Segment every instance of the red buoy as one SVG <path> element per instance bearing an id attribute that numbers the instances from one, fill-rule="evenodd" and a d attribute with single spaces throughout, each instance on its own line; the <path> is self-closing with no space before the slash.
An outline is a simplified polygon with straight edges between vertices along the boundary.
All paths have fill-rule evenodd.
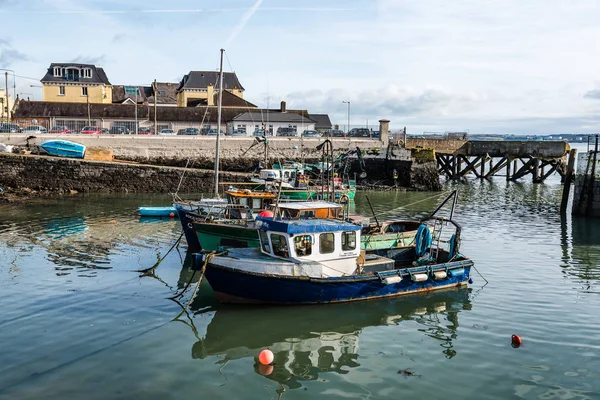
<path id="1" fill-rule="evenodd" d="M 268 210 L 264 210 L 258 214 L 258 216 L 268 218 L 273 218 L 274 214 L 272 211 Z"/>
<path id="2" fill-rule="evenodd" d="M 513 334 L 511 338 L 511 344 L 513 348 L 518 348 L 523 342 L 520 336 Z"/>
<path id="3" fill-rule="evenodd" d="M 274 358 L 274 355 L 270 350 L 266 349 L 260 352 L 258 357 L 260 364 L 267 365 L 271 364 L 272 363 Z"/>
<path id="4" fill-rule="evenodd" d="M 174 218 L 175 216 L 175 215 L 172 211 L 169 215 L 170 218 Z"/>

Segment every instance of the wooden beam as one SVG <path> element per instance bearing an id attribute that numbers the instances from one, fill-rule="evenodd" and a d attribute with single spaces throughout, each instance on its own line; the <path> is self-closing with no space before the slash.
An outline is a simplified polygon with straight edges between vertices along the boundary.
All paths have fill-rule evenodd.
<path id="1" fill-rule="evenodd" d="M 535 160 L 536 159 L 532 158 L 527 162 L 512 176 L 511 180 L 515 181 L 515 180 L 519 179 L 524 176 L 531 172 L 531 168 L 535 161 Z"/>
<path id="2" fill-rule="evenodd" d="M 577 149 L 571 149 L 569 155 L 568 163 L 566 172 L 565 177 L 565 182 L 563 188 L 560 210 L 561 215 L 565 216 L 569 197 L 572 180 L 575 159 L 577 153 Z"/>
<path id="3" fill-rule="evenodd" d="M 490 171 L 485 175 L 485 179 L 488 179 L 495 174 L 501 169 L 504 168 L 507 158 L 508 157 L 502 157 L 495 166 L 491 167 Z"/>
<path id="4" fill-rule="evenodd" d="M 458 156 L 463 158 L 466 164 L 466 166 L 464 170 L 459 173 L 459 177 L 463 177 L 469 173 L 472 172 L 478 177 L 480 177 L 476 169 L 479 165 L 477 162 L 484 157 L 482 156 L 475 156 L 475 158 L 472 162 L 466 157 L 468 156 L 464 156 L 460 155 L 462 156 Z"/>

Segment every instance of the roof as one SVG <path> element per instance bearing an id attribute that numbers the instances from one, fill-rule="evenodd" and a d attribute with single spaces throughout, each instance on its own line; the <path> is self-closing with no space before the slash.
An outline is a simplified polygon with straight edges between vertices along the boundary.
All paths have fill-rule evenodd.
<path id="1" fill-rule="evenodd" d="M 314 121 L 301 115 L 295 113 L 275 111 L 263 112 L 254 111 L 250 112 L 246 112 L 237 116 L 232 120 L 237 121 L 253 121 L 286 122 L 301 122 L 310 123 Z"/>
<path id="2" fill-rule="evenodd" d="M 251 103 L 244 99 L 226 90 L 227 91 L 223 91 L 222 102 L 222 107 L 240 107 L 257 108 L 256 104 Z M 214 105 L 218 104 L 218 90 L 214 95 Z"/>
<path id="3" fill-rule="evenodd" d="M 272 231 L 290 234 L 317 233 L 322 232 L 349 231 L 356 231 L 361 229 L 361 227 L 357 225 L 336 220 L 320 219 L 313 219 L 286 221 L 272 220 L 274 219 L 257 216 L 256 221 L 256 225 L 260 230 L 267 231 Z"/>
<path id="4" fill-rule="evenodd" d="M 62 117 L 66 119 L 71 118 L 87 118 L 87 103 L 69 103 L 21 100 L 17 103 L 14 113 L 14 118 Z M 218 106 L 205 106 L 201 107 L 156 107 L 157 121 L 171 121 L 201 123 L 216 123 L 218 116 Z M 133 120 L 135 115 L 134 104 L 103 104 L 93 103 L 89 105 L 91 118 L 125 118 Z M 238 115 L 247 112 L 247 107 L 222 107 L 222 122 L 228 122 Z M 154 107 L 147 105 L 138 105 L 138 115 L 140 119 L 145 118 L 154 120 Z"/>
<path id="5" fill-rule="evenodd" d="M 176 92 L 178 85 L 177 83 L 161 83 L 157 82 L 157 105 L 177 105 L 177 94 Z M 129 99 L 135 104 L 136 96 L 134 95 L 124 93 L 126 85 L 114 85 L 112 88 L 112 103 L 122 103 L 128 99 Z M 138 104 L 143 104 L 145 103 L 154 104 L 154 92 L 152 86 L 139 86 L 131 85 L 138 88 L 138 95 L 137 100 Z"/>
<path id="6" fill-rule="evenodd" d="M 315 129 L 330 129 L 332 128 L 332 124 L 328 115 L 329 114 L 314 114 L 310 113 L 310 118 L 315 121 Z"/>
<path id="7" fill-rule="evenodd" d="M 45 75 L 41 80 L 42 83 L 50 83 L 71 82 L 90 83 L 111 85 L 103 69 L 92 64 L 70 63 L 51 63 Z M 54 77 L 54 67 L 67 68 L 77 68 L 79 69 L 88 68 L 92 69 L 92 74 L 90 78 L 84 78 L 81 74 L 78 81 L 68 80 L 64 73 L 61 77 Z"/>
<path id="8" fill-rule="evenodd" d="M 177 90 L 180 91 L 184 89 L 204 89 L 211 85 L 218 89 L 219 85 L 219 72 L 215 71 L 191 71 L 186 75 L 184 76 Z M 237 89 L 244 90 L 235 73 L 236 72 L 223 72 L 223 85 L 225 89 Z"/>
<path id="9" fill-rule="evenodd" d="M 312 202 L 298 202 L 280 203 L 278 207 L 284 209 L 303 210 L 323 209 L 338 208 L 342 208 L 342 205 L 337 203 L 322 201 L 316 201 Z"/>

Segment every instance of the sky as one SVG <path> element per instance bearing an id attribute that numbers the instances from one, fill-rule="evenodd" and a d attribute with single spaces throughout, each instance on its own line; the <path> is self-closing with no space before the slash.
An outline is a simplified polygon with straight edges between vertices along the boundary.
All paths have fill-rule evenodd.
<path id="1" fill-rule="evenodd" d="M 409 133 L 464 131 L 472 133 L 546 134 L 555 133 L 595 133 L 600 131 L 600 53 L 597 43 L 600 33 L 600 1 L 596 0 L 501 0 L 303 0 L 0 0 L 0 68 L 15 71 L 17 92 L 41 101 L 40 81 L 51 62 L 82 62 L 102 66 L 112 84 L 149 85 L 152 80 L 177 82 L 191 70 L 218 70 L 220 48 L 226 48 L 225 71 L 235 71 L 245 89 L 244 98 L 260 106 L 274 108 L 284 99 L 289 107 L 329 114 L 333 122 L 346 125 L 350 101 L 350 125 L 374 125 L 381 118 L 390 119 L 392 129 L 406 128 Z"/>

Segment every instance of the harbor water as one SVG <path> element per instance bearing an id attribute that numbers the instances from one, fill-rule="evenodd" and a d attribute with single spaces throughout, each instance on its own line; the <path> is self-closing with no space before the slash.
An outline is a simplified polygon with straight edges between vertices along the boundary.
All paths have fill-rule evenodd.
<path id="1" fill-rule="evenodd" d="M 507 183 L 500 177 L 490 183 L 474 180 L 445 186 L 445 193 L 458 188 L 460 197 L 454 218 L 463 226 L 462 252 L 474 260 L 473 283 L 466 289 L 347 304 L 298 307 L 235 307 L 218 305 L 208 285 L 203 283 L 188 312 L 178 317 L 196 285 L 184 243 L 172 251 L 151 275 L 140 277 L 138 270 L 150 267 L 167 252 L 180 235 L 178 221 L 141 220 L 134 214 L 139 205 L 168 205 L 168 196 L 70 196 L 0 207 L 0 399 L 222 399 L 393 399 L 600 399 L 600 221 L 558 216 L 562 188 L 556 178 L 544 184 Z M 374 212 L 380 220 L 395 217 L 420 217 L 433 210 L 443 195 L 432 193 L 374 192 L 357 194 L 355 211 L 369 217 Z M 267 347 L 276 354 L 273 370 L 257 366 L 256 355 Z M 524 340 L 521 348 L 511 348 L 511 334 L 518 334 Z M 191 282 L 190 289 L 180 299 L 169 299 Z M 366 201 L 367 194 L 373 206 L 372 212 Z"/>

